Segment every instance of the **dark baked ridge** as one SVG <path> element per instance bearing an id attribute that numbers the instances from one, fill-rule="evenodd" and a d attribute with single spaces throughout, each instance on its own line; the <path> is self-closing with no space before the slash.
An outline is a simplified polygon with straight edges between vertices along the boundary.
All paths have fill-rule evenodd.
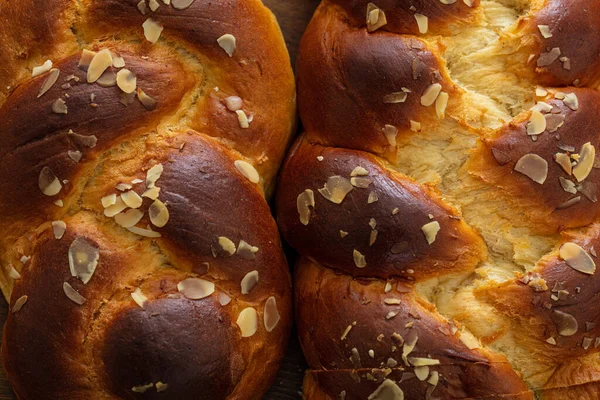
<path id="1" fill-rule="evenodd" d="M 1 272 L 0 285 L 11 307 L 2 339 L 2 360 L 10 381 L 19 399 L 80 399 L 155 398 L 258 399 L 268 389 L 279 367 L 291 325 L 291 281 L 276 227 L 265 198 L 272 191 L 274 178 L 295 123 L 295 88 L 285 44 L 273 15 L 257 0 L 195 2 L 180 11 L 162 1 L 156 12 L 139 13 L 136 1 L 97 0 L 40 2 L 29 0 L 0 6 L 0 18 L 4 23 L 0 38 L 4 59 L 0 68 L 0 252 Z M 104 215 L 103 197 L 128 191 L 115 185 L 128 184 L 140 197 L 148 187 L 147 172 L 160 164 L 165 168 L 156 183 L 170 216 L 164 227 L 152 226 L 152 238 L 134 234 Z M 109 49 L 121 57 L 137 78 L 137 86 L 157 102 L 153 109 L 134 98 L 127 107 L 120 102 L 123 92 L 119 86 L 107 87 L 86 83 L 86 72 L 77 67 L 83 50 Z M 80 238 L 99 251 L 99 262 L 88 284 L 70 274 L 70 245 Z M 191 277 L 215 283 L 214 293 L 199 300 L 189 299 L 177 284 Z M 37 94 L 50 73 L 31 78 L 32 69 L 48 59 L 61 71 L 57 82 L 39 99 Z M 48 168 L 63 184 L 58 195 L 44 195 L 38 181 L 43 168 Z M 240 96 L 244 111 L 255 119 L 243 130 L 236 114 L 226 107 L 227 96 Z M 243 338 L 238 318 L 244 309 L 256 309 L 256 333 Z M 147 41 L 141 24 L 151 17 L 165 26 L 156 45 Z M 216 40 L 226 33 L 234 35 L 238 46 L 231 58 Z M 141 228 L 152 225 L 148 213 L 154 199 L 143 197 Z M 86 299 L 83 305 L 76 304 L 63 290 L 64 281 Z M 252 270 L 258 273 L 258 283 L 243 294 L 243 280 Z M 247 170 L 236 166 L 240 159 L 253 166 L 261 179 L 246 178 Z M 51 107 L 58 98 L 66 100 L 68 114 L 55 114 Z M 52 221 L 64 221 L 67 229 L 59 240 L 53 232 Z M 139 306 L 131 295 L 138 290 L 148 299 Z M 272 308 L 265 312 L 267 301 L 275 302 L 279 320 Z M 229 242 L 219 238 L 227 238 L 239 252 L 230 255 Z M 240 246 L 242 240 L 256 249 Z"/>
<path id="2" fill-rule="evenodd" d="M 599 356 L 600 316 L 595 307 L 600 277 L 577 260 L 567 262 L 558 251 L 566 243 L 586 260 L 597 263 L 599 205 L 596 200 L 600 174 L 595 166 L 579 182 L 554 160 L 555 154 L 563 152 L 574 165 L 578 153 L 581 166 L 596 164 L 581 151 L 585 143 L 598 148 L 600 94 L 595 90 L 600 72 L 600 15 L 597 4 L 576 0 L 436 1 L 322 1 L 303 39 L 298 62 L 299 108 L 306 131 L 296 144 L 282 170 L 277 198 L 278 222 L 286 240 L 301 253 L 296 278 L 296 310 L 301 342 L 310 367 L 304 382 L 305 399 L 494 399 L 596 399 L 600 386 Z M 547 169 L 524 167 L 529 176 L 514 170 L 518 161 L 530 153 L 546 161 Z M 425 95 L 436 83 L 449 102 L 427 106 Z M 367 12 L 384 12 L 388 24 L 367 25 Z M 534 110 L 547 122 L 541 134 L 527 124 L 536 117 Z M 416 13 L 427 17 L 428 29 L 421 34 L 417 20 Z M 417 343 L 406 348 L 408 337 Z M 546 172 L 545 180 L 534 176 Z M 553 47 L 561 51 L 553 58 Z"/>

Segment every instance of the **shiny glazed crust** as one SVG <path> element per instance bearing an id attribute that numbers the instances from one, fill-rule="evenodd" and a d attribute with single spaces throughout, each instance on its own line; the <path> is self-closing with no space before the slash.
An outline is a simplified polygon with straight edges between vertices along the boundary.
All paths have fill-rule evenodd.
<path id="1" fill-rule="evenodd" d="M 284 41 L 273 15 L 258 0 L 149 2 L 128 0 L 29 1 L 0 5 L 2 64 L 0 68 L 0 216 L 0 285 L 11 307 L 2 340 L 2 361 L 19 399 L 259 399 L 274 380 L 291 328 L 291 280 L 276 226 L 266 202 L 295 123 L 295 85 Z M 117 80 L 107 87 L 86 81 L 93 65 L 78 66 L 85 53 L 110 49 L 113 65 L 108 71 L 131 70 L 140 91 L 125 99 L 126 86 Z M 38 97 L 53 71 L 32 77 L 32 69 L 50 59 L 60 72 L 56 83 Z M 150 19 L 164 26 L 159 40 L 153 45 L 142 26 Z M 115 217 L 106 210 L 126 197 L 128 207 Z M 93 267 L 91 278 L 86 282 L 77 266 Z M 236 38 L 235 51 L 227 53 L 227 34 Z M 123 215 L 142 215 L 133 228 Z M 55 108 L 58 98 L 66 103 L 66 114 Z M 242 116 L 250 120 L 246 128 Z M 147 193 L 154 186 L 160 191 Z"/>
<path id="2" fill-rule="evenodd" d="M 595 153 L 600 143 L 600 96 L 596 90 L 600 72 L 600 3 L 575 0 L 459 0 L 322 1 L 302 41 L 298 62 L 299 107 L 305 133 L 298 139 L 282 169 L 277 196 L 277 219 L 284 237 L 301 255 L 296 271 L 295 306 L 300 340 L 310 368 L 304 379 L 304 399 L 599 399 L 600 315 L 595 304 L 600 283 L 596 250 L 600 245 L 598 186 L 600 179 Z"/>

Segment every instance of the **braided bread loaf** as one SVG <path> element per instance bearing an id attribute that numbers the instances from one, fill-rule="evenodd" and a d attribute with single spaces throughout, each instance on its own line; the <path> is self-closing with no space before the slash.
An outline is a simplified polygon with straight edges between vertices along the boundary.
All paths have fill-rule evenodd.
<path id="1" fill-rule="evenodd" d="M 299 336 L 310 367 L 304 382 L 305 399 L 600 399 L 600 309 L 596 304 L 600 288 L 596 250 L 600 245 L 600 204 L 596 200 L 600 174 L 594 154 L 600 138 L 600 95 L 595 89 L 600 82 L 600 2 L 577 0 L 377 0 L 323 0 L 302 40 L 298 64 L 298 98 L 305 133 L 297 142 L 283 168 L 277 197 L 278 221 L 285 238 L 302 254 L 296 273 L 296 307 Z"/>
<path id="2" fill-rule="evenodd" d="M 1 287 L 11 306 L 2 341 L 2 362 L 19 399 L 115 399 L 119 398 L 220 399 L 259 399 L 272 382 L 282 357 L 291 324 L 291 284 L 276 226 L 266 201 L 295 123 L 295 82 L 281 33 L 272 14 L 257 0 L 197 1 L 82 0 L 23 1 L 0 4 L 0 48 L 4 56 L 0 68 L 0 216 Z"/>

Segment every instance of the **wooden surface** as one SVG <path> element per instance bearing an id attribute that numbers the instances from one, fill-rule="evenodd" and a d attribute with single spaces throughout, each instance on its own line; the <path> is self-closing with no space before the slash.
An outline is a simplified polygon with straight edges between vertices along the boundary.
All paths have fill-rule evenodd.
<path id="1" fill-rule="evenodd" d="M 304 30 L 320 0 L 262 0 L 265 4 L 273 10 L 279 21 L 287 43 L 293 65 L 295 65 L 296 56 L 299 42 Z M 296 400 L 301 398 L 300 392 L 305 362 L 295 332 L 293 332 L 289 342 L 288 350 L 282 367 L 271 390 L 264 396 L 264 400 Z M 0 400 L 12 400 L 16 399 L 8 383 L 4 370 L 0 367 Z M 3 325 L 7 312 L 7 303 L 0 295 L 0 321 Z M 289 259 L 294 259 L 293 254 L 289 254 Z"/>

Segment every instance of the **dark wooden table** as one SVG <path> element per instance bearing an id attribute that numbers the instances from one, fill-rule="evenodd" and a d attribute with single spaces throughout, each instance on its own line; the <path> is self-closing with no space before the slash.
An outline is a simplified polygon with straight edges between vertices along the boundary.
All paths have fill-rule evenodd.
<path id="1" fill-rule="evenodd" d="M 294 66 L 299 42 L 304 30 L 320 0 L 262 0 L 266 5 L 272 9 L 278 19 L 285 37 L 290 53 L 292 64 Z M 300 391 L 305 367 L 305 363 L 296 334 L 294 331 L 289 342 L 287 353 L 281 369 L 271 390 L 264 396 L 264 400 L 296 400 L 301 398 Z M 7 380 L 4 369 L 0 367 L 0 400 L 15 400 L 16 398 Z M 3 326 L 7 313 L 7 303 L 0 295 L 0 322 Z"/>

